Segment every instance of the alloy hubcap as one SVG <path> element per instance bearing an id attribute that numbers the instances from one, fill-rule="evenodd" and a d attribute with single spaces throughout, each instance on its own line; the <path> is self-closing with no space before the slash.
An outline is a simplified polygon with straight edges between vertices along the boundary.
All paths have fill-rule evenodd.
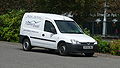
<path id="1" fill-rule="evenodd" d="M 61 46 L 60 49 L 60 53 L 64 53 L 65 51 L 65 46 Z"/>
<path id="2" fill-rule="evenodd" d="M 24 49 L 27 49 L 29 45 L 28 41 L 27 43 L 26 41 L 24 44 Z"/>

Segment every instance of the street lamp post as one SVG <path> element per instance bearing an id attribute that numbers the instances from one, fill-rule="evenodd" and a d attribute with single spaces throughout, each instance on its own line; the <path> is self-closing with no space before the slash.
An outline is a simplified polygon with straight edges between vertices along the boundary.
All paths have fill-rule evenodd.
<path id="1" fill-rule="evenodd" d="M 107 5 L 106 0 L 105 0 L 104 7 L 104 13 L 103 26 L 103 30 L 102 34 L 104 38 L 107 32 L 106 25 L 106 23 L 107 19 L 106 21 L 107 16 L 106 18 L 107 11 L 106 13 L 107 9 Z"/>

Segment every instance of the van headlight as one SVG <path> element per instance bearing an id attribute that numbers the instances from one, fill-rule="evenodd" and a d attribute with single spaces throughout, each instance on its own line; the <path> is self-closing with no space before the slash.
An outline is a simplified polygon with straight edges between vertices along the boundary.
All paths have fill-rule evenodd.
<path id="1" fill-rule="evenodd" d="M 70 40 L 72 44 L 81 44 L 79 41 L 72 39 Z"/>
<path id="2" fill-rule="evenodd" d="M 95 41 L 94 45 L 97 45 L 97 41 Z"/>

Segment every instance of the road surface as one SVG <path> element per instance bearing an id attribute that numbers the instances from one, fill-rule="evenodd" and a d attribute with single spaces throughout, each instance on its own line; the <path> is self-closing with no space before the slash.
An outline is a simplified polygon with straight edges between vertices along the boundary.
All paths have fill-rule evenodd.
<path id="1" fill-rule="evenodd" d="M 84 55 L 76 54 L 69 56 L 60 56 L 56 53 L 49 52 L 48 50 L 43 49 L 39 48 L 35 48 L 31 51 L 27 52 L 22 50 L 21 44 L 17 43 L 12 43 L 8 42 L 0 41 L 0 68 L 120 68 L 120 57 L 118 56 L 103 56 L 96 54 L 95 53 L 94 57 L 85 57 Z"/>

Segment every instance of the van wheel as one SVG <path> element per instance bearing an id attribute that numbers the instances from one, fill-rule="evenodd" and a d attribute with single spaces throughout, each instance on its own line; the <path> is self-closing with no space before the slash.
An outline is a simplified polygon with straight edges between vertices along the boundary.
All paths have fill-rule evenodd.
<path id="1" fill-rule="evenodd" d="M 24 39 L 22 46 L 24 51 L 30 51 L 32 49 L 29 39 Z"/>
<path id="2" fill-rule="evenodd" d="M 58 48 L 58 51 L 61 56 L 69 55 L 68 54 L 68 50 L 65 43 L 61 43 Z"/>
<path id="3" fill-rule="evenodd" d="M 84 56 L 91 57 L 95 54 L 93 53 L 83 53 L 86 55 Z"/>

